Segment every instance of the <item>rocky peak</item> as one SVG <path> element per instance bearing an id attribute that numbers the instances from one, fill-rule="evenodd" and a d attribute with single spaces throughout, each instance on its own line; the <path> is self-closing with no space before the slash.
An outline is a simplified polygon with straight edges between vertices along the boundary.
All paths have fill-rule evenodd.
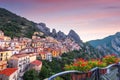
<path id="1" fill-rule="evenodd" d="M 51 36 L 55 38 L 57 37 L 57 34 L 55 29 L 52 29 L 52 31 Z"/>
<path id="2" fill-rule="evenodd" d="M 120 32 L 118 32 L 114 35 L 117 37 L 120 37 Z"/>
<path id="3" fill-rule="evenodd" d="M 57 38 L 58 40 L 62 40 L 66 38 L 67 37 L 63 32 L 59 31 L 57 34 Z"/>
<path id="4" fill-rule="evenodd" d="M 47 26 L 46 28 L 46 24 L 44 23 L 39 23 L 37 26 L 40 30 L 41 31 L 46 35 L 48 35 L 46 36 L 50 35 L 50 30 Z"/>
<path id="5" fill-rule="evenodd" d="M 53 34 L 56 34 L 56 30 L 54 28 L 52 31 Z"/>
<path id="6" fill-rule="evenodd" d="M 70 30 L 69 35 L 68 33 L 68 37 L 74 40 L 74 41 L 82 46 L 83 46 L 83 43 L 79 36 L 74 30 Z"/>
<path id="7" fill-rule="evenodd" d="M 39 23 L 40 26 L 45 27 L 46 27 L 46 24 L 44 23 Z"/>
<path id="8" fill-rule="evenodd" d="M 42 23 L 40 23 L 36 26 L 40 29 L 40 31 L 44 33 L 45 35 L 50 36 L 58 40 L 65 40 L 67 38 L 71 38 L 69 39 L 73 40 L 81 46 L 83 46 L 83 43 L 79 36 L 74 30 L 70 30 L 69 34 L 67 35 L 65 34 L 61 31 L 56 32 L 56 30 L 54 28 L 51 33 L 50 30 L 47 26 L 46 28 L 46 24 Z"/>

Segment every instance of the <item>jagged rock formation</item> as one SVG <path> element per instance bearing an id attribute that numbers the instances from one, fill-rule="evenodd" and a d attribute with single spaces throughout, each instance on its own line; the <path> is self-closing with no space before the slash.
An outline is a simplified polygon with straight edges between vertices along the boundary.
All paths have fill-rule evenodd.
<path id="1" fill-rule="evenodd" d="M 48 36 L 52 33 L 50 33 L 50 29 L 48 27 L 47 28 L 45 23 L 44 23 L 39 23 L 37 26 L 41 32 L 42 32 L 46 35 Z"/>
<path id="2" fill-rule="evenodd" d="M 67 37 L 66 36 L 63 32 L 59 31 L 57 34 L 57 40 L 63 40 Z"/>
<path id="3" fill-rule="evenodd" d="M 70 30 L 69 35 L 68 33 L 68 37 L 72 39 L 77 43 L 82 46 L 83 46 L 83 42 L 82 41 L 78 35 L 74 30 Z"/>
<path id="4" fill-rule="evenodd" d="M 39 31 L 43 32 L 46 36 L 51 36 L 56 39 L 59 40 L 63 40 L 67 38 L 67 35 L 66 35 L 61 31 L 56 32 L 56 31 L 54 28 L 51 33 L 50 30 L 46 25 L 45 23 L 40 23 L 38 24 L 28 20 L 13 13 L 5 9 L 1 8 L 0 9 L 0 30 L 4 31 L 5 35 L 9 36 L 13 38 L 14 37 L 27 37 L 31 38 L 31 37 L 35 31 Z M 76 41 L 74 42 L 79 42 L 79 39 L 77 39 L 78 36 L 78 38 L 80 37 L 73 31 L 75 33 L 71 33 L 71 31 L 69 36 L 73 39 L 74 40 Z M 71 35 L 73 34 L 74 36 L 77 35 L 76 37 L 70 36 Z"/>
<path id="5" fill-rule="evenodd" d="M 57 38 L 57 33 L 55 29 L 53 29 L 51 35 L 53 38 Z"/>
<path id="6" fill-rule="evenodd" d="M 78 35 L 74 30 L 70 30 L 69 34 L 67 35 L 62 32 L 63 31 L 56 32 L 55 28 L 54 30 L 53 28 L 51 35 L 53 37 L 57 39 L 58 40 L 66 40 L 64 39 L 68 38 L 74 41 L 80 45 L 81 46 L 83 46 L 83 42 L 82 41 Z"/>
<path id="7" fill-rule="evenodd" d="M 69 34 L 67 35 L 65 34 L 61 31 L 56 32 L 56 30 L 54 28 L 51 33 L 50 30 L 48 27 L 47 28 L 45 23 L 39 23 L 37 26 L 40 30 L 42 32 L 46 35 L 48 36 L 52 36 L 54 38 L 58 40 L 65 40 L 66 38 L 70 38 L 71 39 L 77 43 L 81 46 L 83 47 L 83 43 L 79 36 L 74 30 L 70 30 Z"/>

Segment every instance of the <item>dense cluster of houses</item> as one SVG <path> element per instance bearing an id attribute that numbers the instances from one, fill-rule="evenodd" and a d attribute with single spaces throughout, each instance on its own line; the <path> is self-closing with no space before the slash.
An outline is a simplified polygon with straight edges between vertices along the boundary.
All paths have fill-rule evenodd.
<path id="1" fill-rule="evenodd" d="M 5 36 L 3 31 L 0 31 L 0 80 L 22 80 L 22 77 L 23 75 L 27 70 L 34 69 L 37 71 L 40 71 L 42 66 L 42 61 L 38 60 L 37 59 L 38 56 L 41 60 L 45 60 L 52 61 L 52 57 L 58 57 L 62 55 L 63 53 L 68 52 L 74 50 L 79 50 L 80 48 L 80 46 L 76 43 L 70 39 L 68 37 L 67 39 L 63 41 L 59 41 L 51 37 L 48 37 L 42 38 L 39 36 L 44 34 L 40 32 L 35 32 L 32 37 L 32 39 L 27 38 L 25 37 L 19 38 L 15 38 L 11 39 L 10 37 L 6 36 Z"/>

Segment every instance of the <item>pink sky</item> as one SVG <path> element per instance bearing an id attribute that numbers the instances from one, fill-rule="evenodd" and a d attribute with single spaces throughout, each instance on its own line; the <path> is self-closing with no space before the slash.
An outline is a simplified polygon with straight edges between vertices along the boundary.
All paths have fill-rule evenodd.
<path id="1" fill-rule="evenodd" d="M 68 34 L 69 30 L 71 29 L 75 30 L 83 41 L 87 41 L 90 40 L 103 38 L 109 35 L 115 34 L 116 32 L 120 32 L 120 0 L 0 0 L 0 7 L 1 7 L 5 8 L 17 14 L 30 20 L 38 23 L 42 22 L 46 23 L 47 27 L 48 27 L 51 29 L 55 28 L 58 32 L 60 30 L 67 34 Z"/>

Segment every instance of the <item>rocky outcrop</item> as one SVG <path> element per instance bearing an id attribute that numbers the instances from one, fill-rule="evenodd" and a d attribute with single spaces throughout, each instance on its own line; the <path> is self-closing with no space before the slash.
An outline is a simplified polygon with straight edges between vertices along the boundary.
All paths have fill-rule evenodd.
<path id="1" fill-rule="evenodd" d="M 56 40 L 57 39 L 58 40 L 62 40 L 66 39 L 67 36 L 62 32 L 60 30 L 57 34 Z"/>
<path id="2" fill-rule="evenodd" d="M 55 29 L 52 29 L 51 35 L 53 38 L 57 38 L 57 33 Z"/>
<path id="3" fill-rule="evenodd" d="M 58 40 L 66 40 L 64 39 L 68 38 L 74 41 L 80 45 L 81 46 L 83 46 L 83 43 L 79 36 L 74 30 L 70 30 L 69 34 L 67 35 L 60 31 L 58 32 L 57 33 L 55 29 L 53 29 L 51 35 L 52 33 L 52 37 L 56 38 Z"/>
<path id="4" fill-rule="evenodd" d="M 83 46 L 83 43 L 79 36 L 74 30 L 70 30 L 69 34 L 67 35 L 65 34 L 61 31 L 56 32 L 55 28 L 54 30 L 53 28 L 52 32 L 49 31 L 51 30 L 47 27 L 46 26 L 44 23 L 40 23 L 36 26 L 40 29 L 40 31 L 44 33 L 45 35 L 50 36 L 58 40 L 65 40 L 66 38 L 70 38 L 71 39 L 77 43 L 81 46 Z"/>
<path id="5" fill-rule="evenodd" d="M 68 33 L 68 37 L 74 40 L 74 41 L 82 46 L 83 46 L 83 43 L 79 36 L 74 30 L 70 30 L 69 35 Z"/>
<path id="6" fill-rule="evenodd" d="M 46 35 L 48 36 L 52 33 L 50 33 L 50 29 L 48 27 L 47 28 L 45 23 L 44 23 L 39 23 L 37 26 L 40 30 L 42 32 Z"/>

